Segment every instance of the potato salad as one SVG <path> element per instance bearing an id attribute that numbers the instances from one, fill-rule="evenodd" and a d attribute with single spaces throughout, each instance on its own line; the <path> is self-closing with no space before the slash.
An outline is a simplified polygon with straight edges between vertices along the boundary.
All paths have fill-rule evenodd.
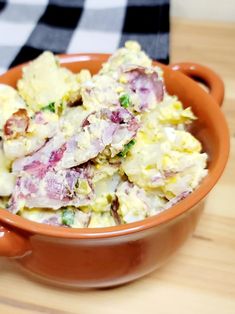
<path id="1" fill-rule="evenodd" d="M 183 199 L 195 189 L 207 174 L 207 154 L 202 151 L 201 143 L 188 131 L 190 123 L 197 119 L 190 107 L 185 108 L 177 97 L 169 95 L 164 85 L 162 69 L 152 65 L 152 60 L 142 51 L 138 42 L 128 41 L 123 48 L 117 50 L 102 66 L 99 72 L 93 76 L 88 69 L 83 69 L 78 73 L 73 73 L 60 65 L 59 59 L 50 52 L 46 51 L 33 61 L 23 67 L 22 76 L 18 81 L 16 89 L 0 83 L 0 206 L 10 212 L 39 223 L 76 228 L 95 227 L 106 227 L 135 222 L 160 213 Z"/>

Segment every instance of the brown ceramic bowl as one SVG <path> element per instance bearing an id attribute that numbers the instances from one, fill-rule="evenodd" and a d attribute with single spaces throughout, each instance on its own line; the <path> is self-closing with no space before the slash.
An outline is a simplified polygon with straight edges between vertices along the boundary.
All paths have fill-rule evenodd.
<path id="1" fill-rule="evenodd" d="M 26 270 L 49 282 L 61 284 L 65 286 L 84 287 L 88 288 L 113 286 L 125 283 L 138 278 L 152 271 L 164 263 L 185 241 L 192 234 L 200 216 L 205 198 L 221 176 L 227 161 L 229 152 L 229 135 L 227 125 L 219 106 L 222 102 L 224 89 L 222 81 L 212 70 L 196 64 L 187 63 L 170 66 L 155 63 L 163 69 L 166 86 L 169 93 L 177 95 L 185 106 L 192 106 L 193 110 L 198 117 L 192 128 L 194 135 L 202 142 L 204 149 L 209 154 L 209 174 L 195 191 L 176 205 L 162 213 L 138 222 L 113 227 L 92 229 L 70 229 L 31 222 L 4 210 L 0 210 L 0 256 L 11 257 Z M 100 54 L 60 55 L 61 64 L 77 73 L 82 68 L 88 68 L 94 73 L 98 71 L 103 61 L 107 60 L 108 55 Z M 18 66 L 0 77 L 0 82 L 14 86 L 21 75 L 22 66 Z M 209 88 L 209 93 L 203 90 L 197 83 L 187 76 L 191 76 L 204 82 Z"/>

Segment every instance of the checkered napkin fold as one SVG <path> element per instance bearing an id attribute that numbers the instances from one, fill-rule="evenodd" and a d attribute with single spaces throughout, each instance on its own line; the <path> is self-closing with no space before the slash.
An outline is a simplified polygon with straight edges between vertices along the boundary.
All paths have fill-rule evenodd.
<path id="1" fill-rule="evenodd" d="M 7 1 L 0 0 L 0 72 L 4 72 L 8 68 L 37 57 L 43 50 L 49 50 L 57 54 L 62 53 L 101 52 L 111 53 L 124 44 L 125 40 L 137 40 L 150 57 L 166 64 L 169 59 L 169 0 L 11 0 Z"/>

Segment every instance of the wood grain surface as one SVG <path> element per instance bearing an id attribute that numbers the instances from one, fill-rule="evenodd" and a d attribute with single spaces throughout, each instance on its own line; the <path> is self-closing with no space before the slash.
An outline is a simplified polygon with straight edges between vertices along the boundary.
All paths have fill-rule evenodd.
<path id="1" fill-rule="evenodd" d="M 179 19 L 173 19 L 171 29 L 172 34 L 171 43 L 171 62 L 184 61 L 191 61 L 204 64 L 215 70 L 224 80 L 226 88 L 226 94 L 223 109 L 228 121 L 231 133 L 231 151 L 229 163 L 223 176 L 207 200 L 206 208 L 197 229 L 192 237 L 184 246 L 165 266 L 142 279 L 127 285 L 111 289 L 87 291 L 66 290 L 45 285 L 37 282 L 20 272 L 10 260 L 0 259 L 0 314 L 42 313 L 61 314 L 72 314 L 111 313 L 115 314 L 128 313 L 147 313 L 216 314 L 235 314 L 235 308 L 235 159 L 235 24 L 196 22 Z"/>

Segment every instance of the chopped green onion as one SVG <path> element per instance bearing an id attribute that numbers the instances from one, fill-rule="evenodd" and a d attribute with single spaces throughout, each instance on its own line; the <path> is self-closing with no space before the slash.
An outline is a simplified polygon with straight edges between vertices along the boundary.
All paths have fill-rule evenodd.
<path id="1" fill-rule="evenodd" d="M 53 102 L 49 103 L 48 105 L 41 108 L 42 111 L 49 111 L 55 113 L 55 103 Z"/>
<path id="2" fill-rule="evenodd" d="M 67 208 L 63 210 L 62 213 L 62 223 L 65 225 L 69 226 L 73 225 L 74 221 L 75 213 L 72 209 L 69 209 Z"/>
<path id="3" fill-rule="evenodd" d="M 126 157 L 127 153 L 129 152 L 131 148 L 136 142 L 134 139 L 132 140 L 128 143 L 124 145 L 124 147 L 123 151 L 117 154 L 117 156 L 122 157 Z"/>
<path id="4" fill-rule="evenodd" d="M 120 96 L 119 101 L 121 106 L 125 108 L 128 108 L 130 105 L 130 98 L 128 94 L 122 94 L 124 95 Z"/>

